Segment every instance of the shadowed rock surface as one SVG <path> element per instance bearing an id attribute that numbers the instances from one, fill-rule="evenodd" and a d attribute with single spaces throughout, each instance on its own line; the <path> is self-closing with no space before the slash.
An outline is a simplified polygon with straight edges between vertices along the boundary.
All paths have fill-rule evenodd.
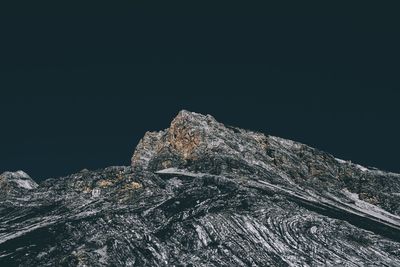
<path id="1" fill-rule="evenodd" d="M 186 111 L 181 111 L 166 130 L 158 132 L 147 132 L 133 154 L 131 166 L 113 167 L 95 171 L 84 170 L 70 176 L 47 180 L 38 185 L 23 172 L 5 173 L 0 176 L 0 266 L 223 266 L 400 266 L 400 175 L 360 166 L 296 142 L 221 124 L 212 117 Z"/>

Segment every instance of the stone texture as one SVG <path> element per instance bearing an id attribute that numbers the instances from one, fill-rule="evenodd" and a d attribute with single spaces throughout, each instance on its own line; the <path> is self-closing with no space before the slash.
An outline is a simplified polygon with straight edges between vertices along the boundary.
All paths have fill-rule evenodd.
<path id="1" fill-rule="evenodd" d="M 28 190 L 32 190 L 38 187 L 38 184 L 34 181 L 33 181 L 29 175 L 22 171 L 19 171 L 15 172 L 4 172 L 4 173 L 0 175 L 0 191 L 2 195 L 0 198 L 8 196 L 13 194 L 24 193 Z"/>
<path id="2" fill-rule="evenodd" d="M 29 190 L 19 189 L 0 197 L 0 266 L 223 266 L 400 266 L 400 175 L 365 167 L 335 158 L 331 155 L 297 142 L 221 124 L 211 116 L 182 110 L 173 120 L 169 128 L 159 132 L 147 132 L 137 146 L 132 158 L 132 166 L 112 167 L 95 171 L 86 170 L 66 177 L 47 180 Z M 9 179 L 0 178 L 0 191 L 7 187 L 4 182 Z"/>

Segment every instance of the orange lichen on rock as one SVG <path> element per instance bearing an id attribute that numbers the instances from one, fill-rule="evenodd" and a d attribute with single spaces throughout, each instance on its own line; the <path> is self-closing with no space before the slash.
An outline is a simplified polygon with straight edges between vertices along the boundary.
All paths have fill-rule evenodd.
<path id="1" fill-rule="evenodd" d="M 111 186 L 113 183 L 111 181 L 105 180 L 100 180 L 98 183 L 99 187 L 103 188 Z"/>
<path id="2" fill-rule="evenodd" d="M 137 182 L 132 182 L 128 184 L 124 187 L 127 189 L 135 189 L 133 190 L 139 189 L 143 187 L 142 184 L 141 184 Z"/>
<path id="3" fill-rule="evenodd" d="M 201 115 L 183 110 L 172 121 L 168 129 L 158 132 L 146 132 L 145 135 L 138 144 L 131 160 L 131 166 L 136 167 L 147 168 L 150 161 L 160 155 L 167 151 L 167 153 L 171 152 L 177 156 L 184 160 L 192 160 L 197 158 L 196 153 L 201 145 L 206 144 L 205 139 L 210 122 L 214 119 L 210 116 L 205 117 Z M 161 165 L 165 168 L 170 167 L 172 162 L 166 161 Z"/>
<path id="4" fill-rule="evenodd" d="M 168 131 L 167 140 L 171 147 L 176 151 L 185 159 L 190 158 L 195 149 L 200 145 L 201 141 L 201 133 L 195 128 L 189 127 L 185 122 L 185 114 L 181 114 L 173 120 L 170 127 Z"/>
<path id="5" fill-rule="evenodd" d="M 255 136 L 254 134 L 254 139 L 258 142 L 263 150 L 266 150 L 268 147 L 268 143 L 267 138 L 264 134 L 258 133 Z"/>
<path id="6" fill-rule="evenodd" d="M 92 189 L 90 187 L 86 186 L 85 188 L 84 186 L 83 192 L 86 193 L 91 193 L 92 191 Z"/>

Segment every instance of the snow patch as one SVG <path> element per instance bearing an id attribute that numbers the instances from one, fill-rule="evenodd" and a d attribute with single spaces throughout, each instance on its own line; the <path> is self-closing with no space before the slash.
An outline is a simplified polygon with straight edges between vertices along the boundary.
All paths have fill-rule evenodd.
<path id="1" fill-rule="evenodd" d="M 336 158 L 334 159 L 340 163 L 344 164 L 348 162 L 342 159 Z"/>
<path id="2" fill-rule="evenodd" d="M 13 181 L 19 185 L 17 186 L 30 190 L 36 188 L 38 185 L 29 180 L 25 180 L 17 179 L 19 180 L 15 180 Z"/>
<path id="3" fill-rule="evenodd" d="M 355 166 L 360 170 L 364 172 L 367 171 L 369 171 L 369 169 L 360 165 L 356 164 Z"/>
<path id="4" fill-rule="evenodd" d="M 204 175 L 205 174 L 199 173 L 188 172 L 188 171 L 175 168 L 168 168 L 156 172 L 156 174 L 172 174 L 184 176 L 195 177 L 200 177 Z"/>

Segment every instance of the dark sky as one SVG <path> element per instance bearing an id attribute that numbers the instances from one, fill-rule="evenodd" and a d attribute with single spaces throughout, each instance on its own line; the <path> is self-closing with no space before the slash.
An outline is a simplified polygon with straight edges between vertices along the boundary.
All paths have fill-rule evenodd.
<path id="1" fill-rule="evenodd" d="M 23 169 L 37 180 L 65 175 L 85 168 L 94 169 L 115 165 L 128 165 L 135 145 L 147 130 L 157 130 L 165 128 L 180 109 L 212 114 L 220 122 L 296 140 L 329 152 L 338 157 L 362 164 L 399 172 L 400 130 L 399 121 L 400 109 L 399 52 L 400 20 L 394 7 L 365 4 L 361 6 L 320 6 L 241 6 L 232 4 L 228 6 L 158 6 L 150 8 L 144 5 L 126 6 L 66 7 L 56 6 L 44 8 L 26 6 L 22 9 L 1 9 L 0 80 L 0 171 Z"/>

